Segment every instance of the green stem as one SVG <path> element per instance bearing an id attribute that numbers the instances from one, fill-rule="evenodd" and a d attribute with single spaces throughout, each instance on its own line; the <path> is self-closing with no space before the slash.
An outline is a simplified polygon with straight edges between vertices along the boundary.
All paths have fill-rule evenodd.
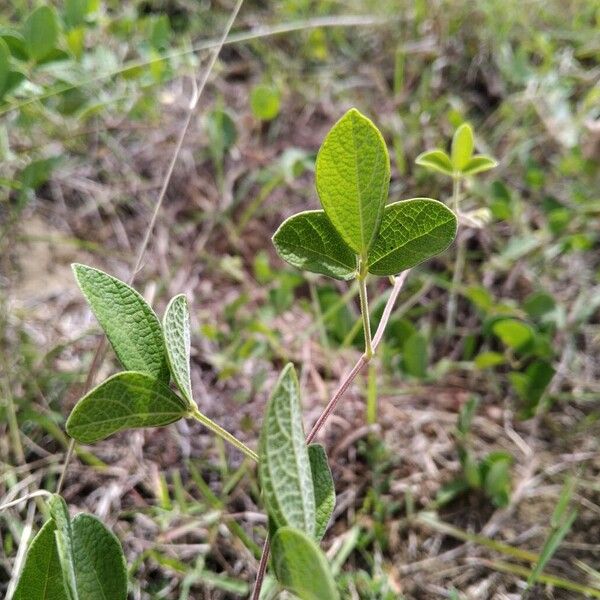
<path id="1" fill-rule="evenodd" d="M 238 449 L 244 454 L 255 462 L 259 461 L 258 455 L 250 449 L 242 442 L 230 433 L 221 427 L 213 421 L 204 415 L 195 407 L 189 415 L 201 423 L 206 427 L 225 441 L 236 447 Z"/>
<path id="2" fill-rule="evenodd" d="M 366 270 L 366 261 L 361 259 L 359 267 L 359 275 L 357 278 L 359 285 L 359 293 L 361 313 L 363 324 L 365 343 L 365 355 L 368 360 L 373 356 L 373 351 L 371 333 L 366 282 L 367 273 Z"/>
<path id="3" fill-rule="evenodd" d="M 459 212 L 460 214 L 459 208 L 460 186 L 461 179 L 459 175 L 453 175 L 453 185 L 452 200 L 453 208 L 458 218 Z"/>
<path id="4" fill-rule="evenodd" d="M 378 419 L 378 396 L 376 370 L 374 363 L 370 362 L 368 366 L 367 387 L 367 395 L 366 420 L 368 425 L 373 425 L 377 423 Z"/>

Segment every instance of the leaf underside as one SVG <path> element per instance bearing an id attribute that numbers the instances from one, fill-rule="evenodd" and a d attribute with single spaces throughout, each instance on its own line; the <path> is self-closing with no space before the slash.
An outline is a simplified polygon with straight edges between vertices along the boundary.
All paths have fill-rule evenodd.
<path id="1" fill-rule="evenodd" d="M 13 596 L 11 600 L 69 600 L 65 588 L 55 540 L 56 525 L 54 519 L 49 519 L 35 537 L 28 549 L 23 569 Z"/>
<path id="2" fill-rule="evenodd" d="M 181 392 L 191 405 L 194 404 L 191 384 L 190 369 L 190 352 L 191 348 L 190 335 L 190 321 L 187 300 L 184 295 L 177 295 L 169 302 L 163 320 L 163 327 L 167 356 L 172 376 Z"/>
<path id="3" fill-rule="evenodd" d="M 395 275 L 422 262 L 443 251 L 450 245 L 456 236 L 457 220 L 453 212 L 440 202 L 425 198 L 417 198 L 393 203 L 386 207 L 379 234 L 369 254 L 368 261 L 368 271 L 373 274 L 383 276 Z"/>
<path id="4" fill-rule="evenodd" d="M 390 174 L 390 163 L 386 145 L 380 133 L 373 123 L 356 109 L 351 109 L 335 124 L 326 137 L 319 151 L 316 162 L 316 186 L 321 203 L 330 221 L 349 247 L 356 253 L 366 255 L 377 233 L 388 193 Z"/>
<path id="5" fill-rule="evenodd" d="M 312 476 L 315 495 L 316 517 L 315 534 L 315 538 L 318 542 L 323 538 L 335 507 L 336 498 L 334 484 L 331 471 L 325 450 L 321 444 L 311 444 L 308 448 Z"/>
<path id="6" fill-rule="evenodd" d="M 283 370 L 268 402 L 262 427 L 259 446 L 259 477 L 268 514 L 273 520 L 276 527 L 291 525 L 313 536 L 315 531 L 315 499 L 308 453 L 303 430 L 298 381 L 293 365 L 288 364 Z"/>
<path id="7" fill-rule="evenodd" d="M 277 578 L 282 586 L 296 595 L 302 600 L 337 600 L 339 597 L 329 564 L 322 552 L 312 539 L 302 531 L 289 527 L 281 527 L 274 535 L 271 543 L 272 551 L 272 563 Z"/>
<path id="8" fill-rule="evenodd" d="M 339 235 L 323 210 L 303 212 L 292 216 L 283 222 L 273 236 L 273 242 L 278 253 L 285 261 L 298 268 L 326 275 L 337 279 L 346 280 L 352 279 L 356 273 L 356 256 Z"/>
<path id="9" fill-rule="evenodd" d="M 100 270 L 79 264 L 73 264 L 73 270 L 78 283 L 120 361 L 126 370 L 142 372 L 163 380 L 168 381 L 169 371 L 160 322 L 152 309 L 138 292 L 125 283 Z"/>
<path id="10" fill-rule="evenodd" d="M 111 377 L 91 391 L 77 403 L 67 421 L 66 428 L 69 435 L 81 443 L 92 443 L 125 429 L 167 425 L 187 415 L 189 408 L 185 401 L 180 398 L 163 383 L 143 373 L 125 371 Z"/>

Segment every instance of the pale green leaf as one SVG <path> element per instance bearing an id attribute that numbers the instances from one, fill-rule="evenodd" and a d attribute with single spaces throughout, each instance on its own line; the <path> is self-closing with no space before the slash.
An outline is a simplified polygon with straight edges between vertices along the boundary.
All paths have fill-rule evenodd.
<path id="1" fill-rule="evenodd" d="M 44 525 L 32 542 L 28 549 L 23 569 L 13 596 L 11 600 L 69 600 L 64 584 L 55 538 L 56 525 L 53 519 L 49 519 Z"/>
<path id="2" fill-rule="evenodd" d="M 528 324 L 513 318 L 497 320 L 492 327 L 493 333 L 500 338 L 505 345 L 515 350 L 520 350 L 531 342 L 533 338 L 533 333 L 532 329 Z"/>
<path id="3" fill-rule="evenodd" d="M 53 7 L 46 5 L 41 5 L 30 14 L 25 21 L 23 28 L 23 33 L 27 50 L 30 57 L 36 61 L 40 61 L 50 54 L 55 48 L 58 40 L 59 30 L 59 25 L 57 16 Z"/>
<path id="4" fill-rule="evenodd" d="M 368 256 L 368 271 L 373 274 L 384 276 L 395 275 L 424 261 L 444 251 L 455 239 L 457 228 L 457 219 L 453 212 L 443 204 L 435 200 L 424 198 L 418 198 L 396 202 L 386 206 L 379 234 Z"/>
<path id="5" fill-rule="evenodd" d="M 250 95 L 250 103 L 253 115 L 258 119 L 265 121 L 269 121 L 275 118 L 279 114 L 280 108 L 280 94 L 278 89 L 272 85 L 260 84 L 253 88 Z"/>
<path id="6" fill-rule="evenodd" d="M 284 260 L 296 267 L 313 272 L 324 274 L 337 279 L 346 280 L 352 279 L 356 274 L 357 262 L 355 253 L 345 243 L 329 220 L 323 210 L 304 212 L 294 215 L 283 222 L 273 236 L 273 242 L 278 253 Z"/>
<path id="7" fill-rule="evenodd" d="M 351 109 L 335 124 L 326 137 L 319 151 L 316 162 L 316 186 L 323 207 L 330 220 L 347 245 L 358 254 L 365 255 L 371 246 L 379 229 L 384 207 L 388 194 L 390 174 L 390 163 L 387 149 L 382 135 L 372 122 L 355 109 Z"/>
<path id="8" fill-rule="evenodd" d="M 451 152 L 451 158 L 454 171 L 459 173 L 465 167 L 472 157 L 474 145 L 473 131 L 470 125 L 464 122 L 456 131 L 453 137 Z"/>
<path id="9" fill-rule="evenodd" d="M 291 527 L 281 527 L 274 535 L 271 544 L 273 558 L 272 562 L 277 579 L 284 588 L 297 596 L 302 600 L 338 600 L 339 597 L 330 567 L 326 558 L 313 539 L 304 532 Z"/>
<path id="10" fill-rule="evenodd" d="M 451 176 L 453 175 L 453 167 L 449 157 L 443 150 L 436 149 L 436 150 L 427 151 L 419 155 L 415 160 L 416 164 L 445 174 Z"/>
<path id="11" fill-rule="evenodd" d="M 308 448 L 312 477 L 315 494 L 316 522 L 315 538 L 318 542 L 323 538 L 335 507 L 336 497 L 332 475 L 325 450 L 321 444 L 311 444 Z"/>
<path id="12" fill-rule="evenodd" d="M 499 164 L 493 158 L 483 155 L 476 155 L 469 160 L 462 169 L 462 173 L 465 175 L 472 175 L 480 173 L 494 168 Z"/>
<path id="13" fill-rule="evenodd" d="M 127 576 L 124 556 L 119 540 L 96 517 L 86 514 L 80 514 L 71 520 L 64 500 L 59 496 L 54 495 L 50 502 L 51 513 L 56 523 L 56 544 L 64 580 L 69 591 L 70 600 L 125 600 L 127 596 Z"/>
<path id="14" fill-rule="evenodd" d="M 93 443 L 124 429 L 163 426 L 185 417 L 189 411 L 189 406 L 162 382 L 144 373 L 124 371 L 111 377 L 91 391 L 76 404 L 67 421 L 66 428 L 69 435 L 81 443 Z"/>
<path id="15" fill-rule="evenodd" d="M 161 325 L 155 313 L 139 293 L 124 282 L 100 270 L 80 264 L 73 264 L 73 270 L 78 283 L 120 361 L 127 370 L 143 372 L 160 379 L 169 380 L 169 370 Z"/>
<path id="16" fill-rule="evenodd" d="M 267 510 L 276 527 L 288 525 L 298 528 L 313 536 L 315 531 L 315 498 L 309 458 L 303 430 L 299 386 L 295 370 L 292 364 L 288 364 L 283 370 L 268 402 L 261 431 L 259 447 L 259 477 Z"/>
<path id="17" fill-rule="evenodd" d="M 168 304 L 163 320 L 163 328 L 167 355 L 172 376 L 180 390 L 191 406 L 194 403 L 191 384 L 190 369 L 190 351 L 191 347 L 190 336 L 190 321 L 186 295 L 176 295 Z"/>

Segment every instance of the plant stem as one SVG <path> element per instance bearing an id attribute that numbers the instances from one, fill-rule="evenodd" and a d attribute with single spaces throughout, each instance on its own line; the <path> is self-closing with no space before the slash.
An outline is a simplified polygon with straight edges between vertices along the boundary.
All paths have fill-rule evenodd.
<path id="1" fill-rule="evenodd" d="M 449 298 L 447 307 L 446 330 L 446 336 L 449 337 L 454 332 L 457 304 L 457 289 L 462 278 L 462 272 L 464 268 L 466 247 L 464 237 L 459 234 L 457 242 L 457 249 Z M 459 205 L 461 179 L 459 174 L 453 177 L 452 203 L 454 211 L 459 219 L 460 212 Z"/>
<path id="2" fill-rule="evenodd" d="M 370 362 L 368 366 L 367 387 L 366 421 L 368 425 L 374 425 L 378 419 L 378 393 L 377 386 L 376 369 L 374 363 Z"/>
<path id="3" fill-rule="evenodd" d="M 458 217 L 460 213 L 459 206 L 460 190 L 460 186 L 461 180 L 460 175 L 454 175 L 453 178 L 453 182 L 452 201 L 453 209 L 457 216 Z"/>
<path id="4" fill-rule="evenodd" d="M 352 369 L 343 380 L 317 420 L 306 439 L 307 444 L 311 443 L 334 411 L 344 394 L 364 366 L 368 364 L 381 341 L 390 318 L 396 301 L 411 269 L 402 272 L 395 279 L 393 289 L 387 301 L 380 321 L 371 343 L 372 353 L 370 357 L 364 352 Z M 266 571 L 269 552 L 269 538 L 265 542 L 257 573 L 251 600 L 259 600 L 260 592 Z"/>
<path id="5" fill-rule="evenodd" d="M 196 408 L 194 408 L 190 416 L 191 416 L 225 441 L 236 447 L 238 449 L 249 458 L 258 463 L 258 455 L 250 449 L 242 442 L 226 430 L 204 415 Z"/>
<path id="6" fill-rule="evenodd" d="M 367 274 L 366 269 L 366 261 L 361 259 L 359 267 L 359 276 L 358 276 L 360 304 L 365 342 L 365 355 L 370 359 L 373 355 L 373 351 L 371 335 L 370 321 L 366 283 Z"/>

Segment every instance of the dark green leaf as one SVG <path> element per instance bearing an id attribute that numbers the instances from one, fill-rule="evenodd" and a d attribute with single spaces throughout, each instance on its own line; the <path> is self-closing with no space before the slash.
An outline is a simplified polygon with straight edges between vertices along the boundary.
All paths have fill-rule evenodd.
<path id="1" fill-rule="evenodd" d="M 368 257 L 368 269 L 370 273 L 383 276 L 395 275 L 424 261 L 444 251 L 455 239 L 457 228 L 457 219 L 453 212 L 441 203 L 435 200 L 423 198 L 417 198 L 393 203 L 385 208 L 381 228 Z"/>
<path id="2" fill-rule="evenodd" d="M 353 278 L 356 274 L 357 262 L 355 254 L 344 242 L 323 211 L 307 211 L 292 216 L 282 223 L 273 237 L 273 242 L 278 253 L 284 260 L 296 267 L 306 270 L 330 276 L 337 279 L 348 280 Z"/>
<path id="3" fill-rule="evenodd" d="M 171 391 L 164 383 L 144 373 L 126 371 L 119 373 L 108 379 L 91 391 L 77 403 L 67 421 L 66 428 L 69 435 L 81 443 L 93 443 L 124 429 L 163 426 L 185 417 L 189 411 L 188 404 Z"/>
<path id="4" fill-rule="evenodd" d="M 282 372 L 268 402 L 261 431 L 259 447 L 259 478 L 267 511 L 277 527 L 288 525 L 301 529 L 311 536 L 315 534 L 315 497 L 309 458 L 303 430 L 299 385 L 293 365 L 289 363 Z"/>
<path id="5" fill-rule="evenodd" d="M 53 7 L 46 5 L 42 5 L 33 11 L 26 20 L 23 27 L 23 33 L 28 53 L 30 57 L 36 61 L 39 61 L 47 57 L 56 47 L 59 31 L 59 25 L 57 16 Z"/>
<path id="6" fill-rule="evenodd" d="M 338 600 L 339 597 L 330 567 L 325 556 L 311 537 L 304 532 L 290 527 L 280 527 L 271 541 L 273 567 L 278 580 L 283 587 L 297 596 L 302 600 Z"/>
<path id="7" fill-rule="evenodd" d="M 312 477 L 315 494 L 316 520 L 315 538 L 318 542 L 323 538 L 335 507 L 336 497 L 334 484 L 331 471 L 325 450 L 320 444 L 311 444 L 308 448 Z"/>
<path id="8" fill-rule="evenodd" d="M 77 282 L 125 369 L 133 371 L 143 372 L 160 379 L 168 380 L 169 376 L 168 362 L 160 322 L 152 309 L 138 292 L 125 283 L 97 269 L 79 264 L 74 264 L 73 268 Z"/>
<path id="9" fill-rule="evenodd" d="M 10 67 L 9 63 L 10 53 L 9 49 L 5 41 L 0 37 L 0 99 L 2 98 L 6 85 L 10 71 Z"/>

